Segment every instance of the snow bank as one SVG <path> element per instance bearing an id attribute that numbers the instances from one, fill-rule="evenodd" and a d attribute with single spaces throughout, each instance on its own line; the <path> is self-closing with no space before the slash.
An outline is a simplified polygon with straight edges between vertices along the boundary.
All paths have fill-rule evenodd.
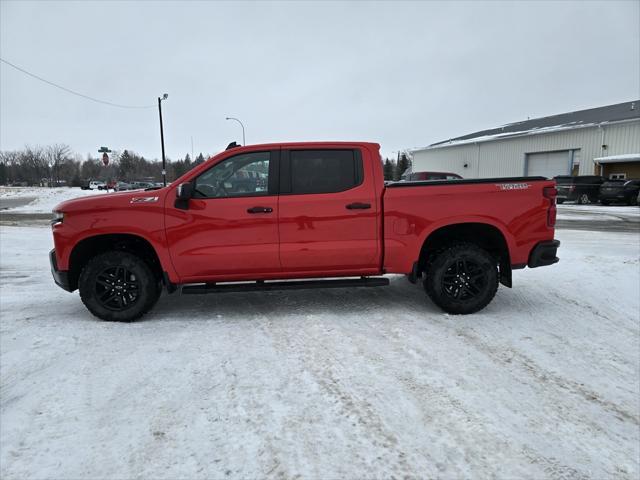
<path id="1" fill-rule="evenodd" d="M 103 323 L 90 316 L 77 297 L 53 286 L 46 254 L 53 244 L 48 228 L 0 227 L 0 362 L 2 366 L 0 408 L 0 478 L 391 478 L 638 478 L 640 451 L 640 325 L 639 234 L 559 231 L 561 262 L 555 266 L 514 272 L 514 289 L 500 288 L 493 304 L 473 316 L 448 316 L 430 304 L 420 287 L 394 276 L 389 287 L 373 289 L 323 290 L 191 296 L 164 296 L 146 320 L 131 324 Z"/>
<path id="2" fill-rule="evenodd" d="M 558 211 L 557 218 L 565 220 L 582 220 L 605 221 L 638 221 L 640 218 L 640 208 L 637 206 L 617 206 L 589 205 L 563 204 L 557 206 Z"/>
<path id="3" fill-rule="evenodd" d="M 96 195 L 107 195 L 108 193 L 102 190 L 83 190 L 78 187 L 60 187 L 56 188 L 38 187 L 0 187 L 0 199 L 5 198 L 35 198 L 29 204 L 4 210 L 5 212 L 26 213 L 50 213 L 55 206 L 64 201 L 85 196 Z"/>

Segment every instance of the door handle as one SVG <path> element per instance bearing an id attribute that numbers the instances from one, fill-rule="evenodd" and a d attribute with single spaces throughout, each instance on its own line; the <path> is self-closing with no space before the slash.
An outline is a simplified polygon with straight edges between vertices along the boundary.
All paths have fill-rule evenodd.
<path id="1" fill-rule="evenodd" d="M 264 213 L 270 213 L 274 210 L 270 207 L 267 207 L 258 206 L 247 209 L 247 212 L 251 214 Z"/>
<path id="2" fill-rule="evenodd" d="M 354 203 L 348 204 L 347 203 L 346 208 L 351 210 L 354 209 L 367 209 L 371 208 L 371 204 L 367 203 L 362 203 L 356 202 Z"/>

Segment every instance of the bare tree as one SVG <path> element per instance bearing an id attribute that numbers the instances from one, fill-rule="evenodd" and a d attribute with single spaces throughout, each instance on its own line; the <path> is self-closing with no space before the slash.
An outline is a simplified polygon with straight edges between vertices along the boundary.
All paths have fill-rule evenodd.
<path id="1" fill-rule="evenodd" d="M 49 186 L 59 186 L 60 182 L 60 166 L 70 160 L 71 154 L 70 148 L 66 145 L 60 144 L 54 144 L 46 148 L 46 156 L 49 169 Z"/>

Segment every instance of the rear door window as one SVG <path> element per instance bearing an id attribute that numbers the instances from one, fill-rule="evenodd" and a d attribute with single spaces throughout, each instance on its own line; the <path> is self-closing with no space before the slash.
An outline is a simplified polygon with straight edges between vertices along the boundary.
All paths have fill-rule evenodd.
<path id="1" fill-rule="evenodd" d="M 362 183 L 362 161 L 359 150 L 290 150 L 288 161 L 289 178 L 283 181 L 281 193 L 303 194 L 322 193 L 334 193 L 348 190 Z"/>

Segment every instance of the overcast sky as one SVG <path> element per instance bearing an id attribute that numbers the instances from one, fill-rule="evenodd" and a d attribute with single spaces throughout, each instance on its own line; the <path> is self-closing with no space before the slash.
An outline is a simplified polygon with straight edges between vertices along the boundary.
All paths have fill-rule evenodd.
<path id="1" fill-rule="evenodd" d="M 520 120 L 640 98 L 640 1 L 544 2 L 294 2 L 191 2 L 109 1 L 98 2 L 4 1 L 0 3 L 0 57 L 65 87 L 111 102 L 134 105 L 156 105 L 158 94 L 170 94 L 163 106 L 167 155 L 174 159 L 190 153 L 192 136 L 196 152 L 215 153 L 234 140 L 242 141 L 239 124 L 225 120 L 226 115 L 239 117 L 246 126 L 247 143 L 316 140 L 363 140 L 380 142 L 384 153 L 424 145 L 470 132 Z M 64 143 L 83 155 L 105 145 L 118 150 L 128 148 L 151 158 L 161 158 L 157 109 L 119 109 L 84 100 L 40 82 L 0 62 L 0 149 L 9 150 L 29 145 Z"/>

